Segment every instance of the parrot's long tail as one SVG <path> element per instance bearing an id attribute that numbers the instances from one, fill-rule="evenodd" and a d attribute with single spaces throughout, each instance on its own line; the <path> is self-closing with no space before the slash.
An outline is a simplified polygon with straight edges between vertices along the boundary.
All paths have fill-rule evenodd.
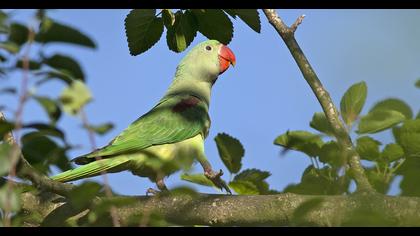
<path id="1" fill-rule="evenodd" d="M 54 180 L 61 182 L 67 182 L 84 178 L 96 176 L 101 174 L 105 171 L 115 172 L 118 167 L 122 167 L 122 165 L 130 161 L 130 158 L 125 158 L 121 156 L 117 158 L 111 158 L 103 159 L 95 161 L 74 169 L 66 171 L 50 178 Z"/>

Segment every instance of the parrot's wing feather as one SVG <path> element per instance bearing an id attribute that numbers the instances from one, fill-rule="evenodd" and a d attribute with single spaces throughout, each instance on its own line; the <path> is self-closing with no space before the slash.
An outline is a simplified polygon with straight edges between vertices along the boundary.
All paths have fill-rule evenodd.
<path id="1" fill-rule="evenodd" d="M 108 145 L 93 152 L 74 159 L 77 164 L 85 164 L 93 161 L 91 158 L 112 156 L 125 153 L 135 152 L 154 145 L 173 143 L 179 142 L 197 135 L 201 134 L 206 137 L 209 126 L 208 106 L 204 101 L 197 97 L 192 95 L 176 95 L 162 101 L 147 113 L 134 122 L 119 135 Z"/>

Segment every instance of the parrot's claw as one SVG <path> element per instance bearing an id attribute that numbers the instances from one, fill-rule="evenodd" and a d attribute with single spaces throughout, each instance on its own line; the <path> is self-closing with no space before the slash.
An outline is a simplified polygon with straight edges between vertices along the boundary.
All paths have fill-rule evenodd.
<path id="1" fill-rule="evenodd" d="M 161 192 L 157 190 L 152 188 L 148 188 L 146 192 L 146 196 L 149 196 L 149 194 L 156 195 L 160 193 Z"/>
<path id="2" fill-rule="evenodd" d="M 225 189 L 227 193 L 232 194 L 229 187 L 228 186 L 224 180 L 220 178 L 223 174 L 223 170 L 222 172 L 221 168 L 219 172 L 214 172 L 210 169 L 204 173 L 207 178 L 212 181 L 214 185 L 222 190 Z"/>

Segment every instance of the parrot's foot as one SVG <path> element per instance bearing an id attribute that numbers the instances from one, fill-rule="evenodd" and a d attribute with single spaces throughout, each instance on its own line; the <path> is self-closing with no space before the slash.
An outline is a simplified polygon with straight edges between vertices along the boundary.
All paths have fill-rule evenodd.
<path id="1" fill-rule="evenodd" d="M 164 193 L 169 192 L 169 191 L 164 182 L 163 178 L 159 178 L 158 180 L 157 178 L 156 184 L 159 190 L 158 190 L 151 188 L 147 189 L 146 194 L 147 197 L 150 194 L 157 195 L 161 193 Z"/>
<path id="2" fill-rule="evenodd" d="M 212 169 L 208 169 L 207 171 L 206 169 L 204 175 L 210 180 L 212 181 L 214 185 L 222 190 L 225 189 L 227 193 L 232 194 L 228 186 L 224 180 L 220 178 L 223 174 L 223 170 L 222 172 L 221 168 L 219 172 L 213 172 Z"/>
<path id="3" fill-rule="evenodd" d="M 160 191 L 152 188 L 148 188 L 146 192 L 146 196 L 149 196 L 149 194 L 156 195 L 162 192 Z"/>

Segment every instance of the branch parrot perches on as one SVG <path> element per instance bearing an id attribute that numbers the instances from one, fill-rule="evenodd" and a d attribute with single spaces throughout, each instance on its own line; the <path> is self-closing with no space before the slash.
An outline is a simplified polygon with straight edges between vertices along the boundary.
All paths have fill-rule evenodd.
<path id="1" fill-rule="evenodd" d="M 181 61 L 177 67 L 174 80 L 161 100 L 148 112 L 135 121 L 107 145 L 90 153 L 77 157 L 71 161 L 84 166 L 64 172 L 52 177 L 53 180 L 64 182 L 100 175 L 104 171 L 113 173 L 125 170 L 129 170 L 135 175 L 148 178 L 157 184 L 158 189 L 162 191 L 167 190 L 163 180 L 167 176 L 181 169 L 190 167 L 196 158 L 202 166 L 206 177 L 210 179 L 216 186 L 231 193 L 227 185 L 220 177 L 223 173 L 221 169 L 218 173 L 213 171 L 210 164 L 207 160 L 204 150 L 204 140 L 208 134 L 210 123 L 208 111 L 212 87 L 220 74 L 227 70 L 230 64 L 235 65 L 236 59 L 232 51 L 226 46 L 215 40 L 207 40 L 194 47 Z M 147 192 L 154 192 L 150 188 Z"/>

